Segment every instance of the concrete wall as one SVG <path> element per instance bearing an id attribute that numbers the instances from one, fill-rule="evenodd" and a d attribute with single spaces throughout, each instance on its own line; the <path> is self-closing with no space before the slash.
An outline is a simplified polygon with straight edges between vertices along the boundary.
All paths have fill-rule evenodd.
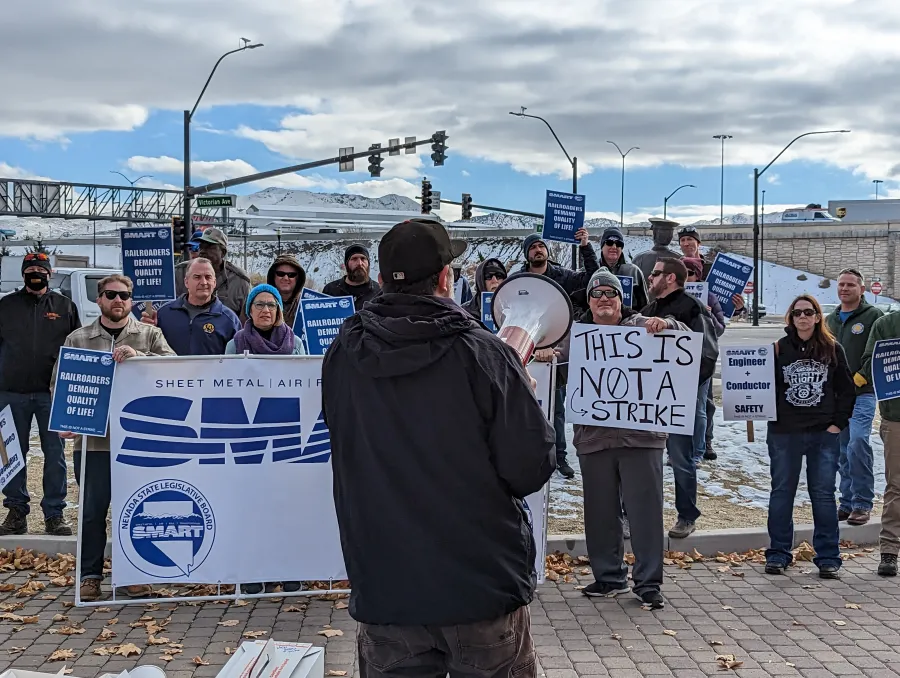
<path id="1" fill-rule="evenodd" d="M 879 277 L 884 289 L 883 294 L 897 299 L 900 292 L 900 281 L 895 274 L 895 264 L 900 236 L 900 223 L 860 224 L 843 222 L 834 225 L 812 224 L 808 225 L 765 225 L 762 230 L 761 258 L 767 261 L 805 271 L 835 280 L 841 270 L 848 267 L 857 268 L 869 282 L 873 277 Z M 753 257 L 753 226 L 722 227 L 717 225 L 698 228 L 705 246 L 718 250 Z M 628 228 L 628 235 L 652 236 L 650 229 Z"/>

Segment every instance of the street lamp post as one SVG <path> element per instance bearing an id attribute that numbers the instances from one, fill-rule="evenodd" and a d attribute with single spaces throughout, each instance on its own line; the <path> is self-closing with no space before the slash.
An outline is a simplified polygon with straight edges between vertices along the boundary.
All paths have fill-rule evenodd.
<path id="1" fill-rule="evenodd" d="M 622 158 L 621 190 L 620 205 L 620 227 L 624 229 L 624 192 L 625 170 L 625 158 L 632 150 L 640 150 L 640 147 L 632 147 L 623 153 L 620 147 L 614 141 L 606 141 L 615 146 Z"/>
<path id="2" fill-rule="evenodd" d="M 786 150 L 798 140 L 807 136 L 824 134 L 849 133 L 851 130 L 826 130 L 803 133 L 799 135 L 792 140 L 761 170 L 754 168 L 754 214 L 753 237 L 753 281 L 754 285 L 752 323 L 754 327 L 759 325 L 758 305 L 759 299 L 759 278 L 758 274 L 759 264 L 759 238 L 760 234 L 758 209 L 759 191 L 759 179 L 781 156 Z"/>
<path id="3" fill-rule="evenodd" d="M 691 184 L 686 184 L 680 186 L 673 191 L 669 195 L 664 198 L 664 208 L 663 219 L 666 219 L 667 215 L 667 204 L 670 198 L 676 194 L 680 190 L 687 187 L 696 188 L 696 186 Z"/>
<path id="4" fill-rule="evenodd" d="M 220 63 L 229 55 L 263 46 L 262 42 L 251 44 L 251 41 L 245 38 L 241 38 L 243 45 L 236 49 L 226 52 L 218 59 L 208 77 L 191 111 L 184 110 L 183 118 L 184 134 L 184 183 L 183 212 L 185 228 L 190 230 L 191 224 L 191 200 L 189 191 L 191 179 L 190 168 L 190 125 L 193 117 Z"/>
<path id="5" fill-rule="evenodd" d="M 883 180 L 876 179 L 872 182 L 875 186 L 875 200 L 878 200 L 878 196 L 879 184 L 883 183 Z"/>
<path id="6" fill-rule="evenodd" d="M 725 141 L 734 137 L 731 135 L 719 134 L 712 137 L 721 140 L 721 163 L 720 186 L 720 226 L 723 225 L 724 213 L 724 163 Z"/>
<path id="7" fill-rule="evenodd" d="M 760 235 L 760 258 L 761 262 L 765 260 L 764 249 L 764 240 L 765 206 L 765 197 L 766 189 L 761 190 L 762 196 Z M 761 301 L 764 301 L 764 266 L 760 271 L 760 297 Z"/>
<path id="8" fill-rule="evenodd" d="M 515 112 L 509 112 L 510 115 L 523 118 L 530 118 L 538 120 L 544 123 L 551 132 L 572 167 L 572 194 L 577 193 L 577 157 L 571 157 L 548 121 L 541 117 L 525 113 L 527 107 L 520 107 L 521 111 L 517 113 Z M 577 271 L 578 265 L 578 250 L 577 245 L 573 244 L 571 249 L 572 255 L 572 269 Z"/>
<path id="9" fill-rule="evenodd" d="M 143 179 L 149 178 L 153 178 L 153 175 L 143 175 L 133 180 L 130 179 L 121 172 L 113 170 L 109 173 L 117 174 L 128 182 L 133 190 L 136 183 Z M 128 210 L 126 221 L 129 227 L 132 225 L 132 216 L 136 206 L 136 194 L 132 189 L 132 209 Z"/>

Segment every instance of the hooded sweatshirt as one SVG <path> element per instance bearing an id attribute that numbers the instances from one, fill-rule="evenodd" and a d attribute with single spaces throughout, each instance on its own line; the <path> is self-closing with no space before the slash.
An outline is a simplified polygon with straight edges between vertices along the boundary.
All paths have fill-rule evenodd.
<path id="1" fill-rule="evenodd" d="M 450 299 L 392 293 L 379 295 L 344 323 L 324 359 L 322 373 L 323 410 L 331 435 L 334 498 L 346 570 L 352 585 L 349 612 L 354 619 L 369 624 L 450 626 L 492 620 L 512 612 L 532 601 L 536 581 L 534 540 L 523 499 L 544 486 L 555 469 L 554 432 L 539 406 L 518 356 Z M 394 585 L 399 571 L 412 595 L 398 595 Z"/>
<path id="2" fill-rule="evenodd" d="M 475 274 L 475 292 L 474 297 L 467 303 L 462 306 L 477 319 L 481 322 L 481 294 L 486 291 L 485 277 L 484 268 L 491 263 L 505 271 L 506 269 L 502 262 L 498 259 L 494 258 L 488 258 L 483 261 L 477 266 Z"/>
<path id="3" fill-rule="evenodd" d="M 644 308 L 649 302 L 646 280 L 641 270 L 636 265 L 628 263 L 622 251 L 617 262 L 611 267 L 600 254 L 600 267 L 605 267 L 616 276 L 629 277 L 633 279 L 631 308 L 636 311 Z M 588 309 L 586 289 L 577 291 L 571 295 L 575 306 L 580 309 Z"/>
<path id="4" fill-rule="evenodd" d="M 299 275 L 295 279 L 296 284 L 292 293 L 289 297 L 282 295 L 282 299 L 284 308 L 284 321 L 289 327 L 293 327 L 296 316 L 298 310 L 300 297 L 306 281 L 306 275 L 305 271 L 296 258 L 292 255 L 288 254 L 278 256 L 268 270 L 267 277 L 267 283 L 277 289 L 275 271 L 279 265 L 289 265 L 297 271 Z"/>
<path id="5" fill-rule="evenodd" d="M 840 320 L 840 305 L 826 317 L 826 322 L 829 329 L 844 349 L 851 374 L 855 374 L 861 370 L 865 351 L 869 336 L 876 321 L 884 315 L 881 310 L 861 299 L 859 306 L 849 316 L 845 322 Z M 870 383 L 857 387 L 857 394 L 874 393 L 874 388 Z"/>

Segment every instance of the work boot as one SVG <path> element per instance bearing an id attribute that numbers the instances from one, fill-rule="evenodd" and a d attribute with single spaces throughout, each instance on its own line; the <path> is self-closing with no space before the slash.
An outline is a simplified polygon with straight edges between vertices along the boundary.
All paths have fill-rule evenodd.
<path id="1" fill-rule="evenodd" d="M 71 526 L 62 515 L 58 515 L 45 519 L 45 530 L 46 534 L 56 536 L 71 536 L 73 533 Z"/>
<path id="2" fill-rule="evenodd" d="M 611 598 L 620 595 L 626 594 L 631 590 L 628 584 L 617 585 L 595 582 L 583 588 L 582 592 L 585 596 L 592 597 L 604 597 Z"/>
<path id="3" fill-rule="evenodd" d="M 852 511 L 852 512 L 847 519 L 847 524 L 858 526 L 864 525 L 870 521 L 870 511 L 862 510 L 856 510 Z"/>
<path id="4" fill-rule="evenodd" d="M 851 511 L 841 508 L 838 511 L 838 518 L 839 522 L 847 521 L 853 511 Z"/>
<path id="5" fill-rule="evenodd" d="M 898 558 L 897 554 L 881 553 L 881 561 L 878 568 L 877 573 L 879 576 L 888 577 L 893 577 L 897 575 L 897 568 Z"/>
<path id="6" fill-rule="evenodd" d="M 643 607 L 652 610 L 664 609 L 665 605 L 665 601 L 661 594 L 658 590 L 653 589 L 645 592 L 639 596 L 642 603 Z"/>
<path id="7" fill-rule="evenodd" d="M 677 522 L 668 532 L 669 537 L 675 539 L 682 539 L 687 537 L 697 529 L 694 521 L 689 521 L 682 518 L 678 518 Z"/>
<path id="8" fill-rule="evenodd" d="M 717 454 L 713 447 L 713 442 L 711 439 L 706 441 L 706 449 L 702 459 L 707 460 L 717 460 Z"/>
<path id="9" fill-rule="evenodd" d="M 575 477 L 575 470 L 570 466 L 566 460 L 565 454 L 562 455 L 557 455 L 557 470 L 565 479 L 571 479 Z"/>
<path id="10" fill-rule="evenodd" d="M 22 535 L 27 533 L 27 521 L 25 513 L 16 508 L 10 508 L 6 517 L 0 528 L 0 535 Z"/>
<path id="11" fill-rule="evenodd" d="M 819 568 L 819 578 L 824 579 L 836 580 L 840 579 L 839 568 L 836 566 L 823 566 Z"/>
<path id="12" fill-rule="evenodd" d="M 94 578 L 90 578 L 82 581 L 80 587 L 80 597 L 82 601 L 94 601 L 100 598 L 101 594 L 101 580 Z"/>

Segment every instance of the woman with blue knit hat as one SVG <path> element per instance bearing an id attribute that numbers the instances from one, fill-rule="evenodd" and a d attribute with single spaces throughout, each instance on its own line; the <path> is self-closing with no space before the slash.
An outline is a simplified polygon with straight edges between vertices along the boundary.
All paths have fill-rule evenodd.
<path id="1" fill-rule="evenodd" d="M 276 288 L 267 284 L 260 284 L 252 289 L 247 298 L 245 312 L 247 319 L 242 327 L 226 345 L 225 354 L 238 354 L 246 352 L 256 355 L 306 355 L 301 339 L 294 334 L 293 329 L 284 322 L 284 313 L 282 297 Z"/>

